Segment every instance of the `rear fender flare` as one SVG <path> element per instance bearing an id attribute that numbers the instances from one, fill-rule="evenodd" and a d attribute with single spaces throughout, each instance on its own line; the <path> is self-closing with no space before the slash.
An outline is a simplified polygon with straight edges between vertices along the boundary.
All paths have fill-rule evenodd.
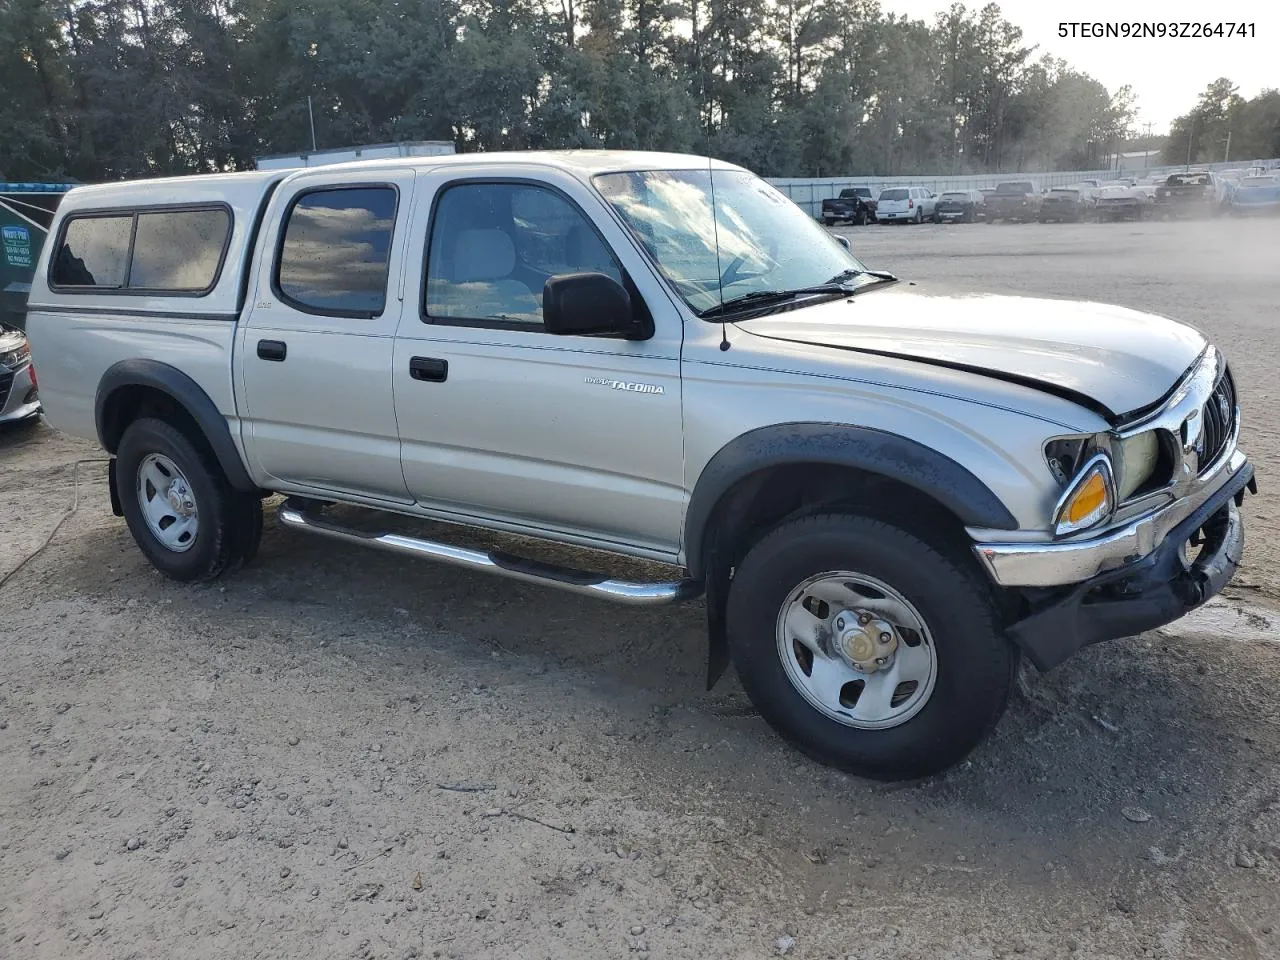
<path id="1" fill-rule="evenodd" d="M 115 454 L 118 438 L 109 420 L 112 398 L 121 389 L 132 387 L 147 387 L 167 395 L 190 415 L 202 433 L 233 489 L 242 492 L 254 492 L 258 490 L 249 475 L 233 438 L 226 418 L 196 381 L 172 365 L 149 359 L 131 359 L 118 362 L 106 370 L 99 384 L 95 399 L 95 421 L 100 444 L 110 453 Z"/>

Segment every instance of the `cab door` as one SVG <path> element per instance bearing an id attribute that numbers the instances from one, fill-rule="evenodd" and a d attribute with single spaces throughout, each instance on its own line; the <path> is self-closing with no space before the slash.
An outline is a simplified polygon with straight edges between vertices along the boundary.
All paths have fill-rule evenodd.
<path id="1" fill-rule="evenodd" d="M 382 168 L 364 177 L 321 172 L 286 183 L 264 222 L 260 256 L 246 321 L 241 324 L 237 347 L 240 393 L 247 422 L 242 432 L 248 457 L 282 489 L 298 492 L 336 492 L 401 503 L 412 502 L 402 474 L 391 377 L 395 332 L 402 310 L 401 278 L 414 180 L 412 170 Z"/>
<path id="2" fill-rule="evenodd" d="M 411 309 L 406 302 L 395 347 L 394 376 L 404 473 L 412 496 L 430 513 L 668 556 L 677 553 L 684 500 L 680 364 L 682 320 L 600 199 L 569 175 L 542 169 L 535 180 L 526 171 L 489 165 L 471 175 L 457 167 L 422 174 L 419 187 L 431 213 L 408 274 L 420 283 Z M 542 323 L 541 291 L 548 276 L 579 271 L 604 272 L 630 287 L 636 309 L 649 312 L 654 336 L 644 340 L 548 334 Z"/>

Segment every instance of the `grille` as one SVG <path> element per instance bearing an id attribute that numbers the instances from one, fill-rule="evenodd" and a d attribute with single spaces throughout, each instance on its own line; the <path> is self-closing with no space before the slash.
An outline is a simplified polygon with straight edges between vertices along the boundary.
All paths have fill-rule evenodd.
<path id="1" fill-rule="evenodd" d="M 1220 456 L 1230 440 L 1235 427 L 1237 398 L 1232 377 L 1229 371 L 1225 371 L 1215 387 L 1212 396 L 1202 409 L 1202 452 L 1200 456 L 1202 471 L 1212 465 Z"/>
<path id="2" fill-rule="evenodd" d="M 8 399 L 14 377 L 14 374 L 0 370 L 0 409 L 2 411 Z"/>

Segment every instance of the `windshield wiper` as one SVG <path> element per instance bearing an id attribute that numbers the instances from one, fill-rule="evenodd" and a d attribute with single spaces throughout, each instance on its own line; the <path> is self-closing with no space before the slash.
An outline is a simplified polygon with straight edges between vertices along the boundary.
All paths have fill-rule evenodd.
<path id="1" fill-rule="evenodd" d="M 698 314 L 700 318 L 712 318 L 744 309 L 789 301 L 800 296 L 825 294 L 842 295 L 854 295 L 866 287 L 883 282 L 896 282 L 900 279 L 889 272 L 849 268 L 824 283 L 800 288 L 752 291 L 729 299 L 705 309 Z M 853 284 L 849 282 L 863 276 L 874 278 L 873 283 Z"/>
<path id="2" fill-rule="evenodd" d="M 710 318 L 743 309 L 788 301 L 800 296 L 811 294 L 823 294 L 846 295 L 853 293 L 856 288 L 840 282 L 832 282 L 813 286 L 783 290 L 763 290 L 749 292 L 729 299 L 705 309 L 698 314 L 700 318 Z"/>

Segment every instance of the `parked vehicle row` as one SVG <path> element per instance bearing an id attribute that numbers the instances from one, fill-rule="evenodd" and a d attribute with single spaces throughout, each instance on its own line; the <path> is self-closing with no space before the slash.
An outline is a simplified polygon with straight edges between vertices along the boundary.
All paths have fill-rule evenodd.
<path id="1" fill-rule="evenodd" d="M 860 225 L 869 223 L 976 222 L 1065 222 L 1208 218 L 1223 215 L 1245 215 L 1280 213 L 1280 170 L 1250 169 L 1234 176 L 1206 171 L 1191 171 L 1172 174 L 1159 180 L 1120 179 L 1108 182 L 1094 180 L 1039 190 L 1031 180 L 1009 180 L 990 188 L 946 191 L 940 195 L 923 186 L 887 187 L 876 196 L 870 187 L 844 188 L 838 197 L 822 201 L 822 220 L 828 227 L 844 222 Z"/>

